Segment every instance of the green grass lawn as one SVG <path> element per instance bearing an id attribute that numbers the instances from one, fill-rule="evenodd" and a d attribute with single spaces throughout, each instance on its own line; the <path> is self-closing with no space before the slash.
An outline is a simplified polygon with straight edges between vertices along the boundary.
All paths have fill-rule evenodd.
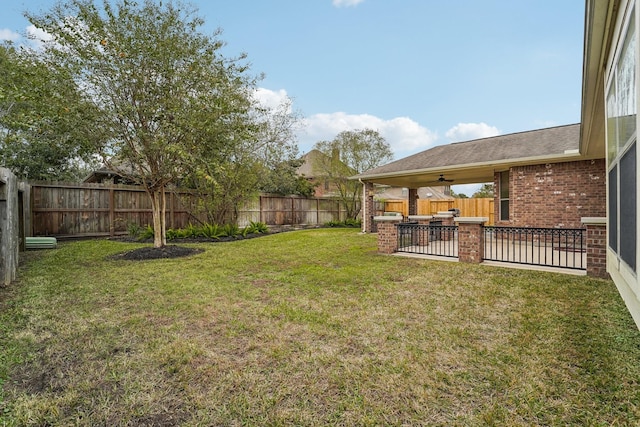
<path id="1" fill-rule="evenodd" d="M 206 251 L 188 258 L 139 262 L 109 260 L 107 256 L 140 246 L 103 240 L 64 243 L 56 250 L 25 253 L 20 282 L 0 291 L 0 425 L 160 426 L 343 425 L 502 425 L 637 425 L 640 421 L 640 335 L 612 282 L 575 276 L 377 255 L 375 237 L 344 229 L 321 229 L 278 234 L 239 242 L 193 245 Z"/>

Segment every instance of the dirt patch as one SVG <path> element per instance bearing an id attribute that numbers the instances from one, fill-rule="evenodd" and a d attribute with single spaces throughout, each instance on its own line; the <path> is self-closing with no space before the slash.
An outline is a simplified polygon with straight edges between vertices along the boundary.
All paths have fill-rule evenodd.
<path id="1" fill-rule="evenodd" d="M 190 256 L 204 251 L 203 249 L 197 248 L 191 248 L 173 245 L 168 245 L 160 248 L 148 247 L 140 248 L 117 254 L 110 257 L 110 259 L 117 260 L 132 260 L 136 261 L 145 260 L 175 258 Z"/>

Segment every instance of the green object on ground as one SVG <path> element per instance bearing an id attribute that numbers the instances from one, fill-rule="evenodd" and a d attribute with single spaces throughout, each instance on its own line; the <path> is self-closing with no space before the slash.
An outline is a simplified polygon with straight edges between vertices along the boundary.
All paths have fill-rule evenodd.
<path id="1" fill-rule="evenodd" d="M 57 241 L 55 237 L 25 237 L 25 250 L 38 249 L 55 249 L 57 246 Z"/>

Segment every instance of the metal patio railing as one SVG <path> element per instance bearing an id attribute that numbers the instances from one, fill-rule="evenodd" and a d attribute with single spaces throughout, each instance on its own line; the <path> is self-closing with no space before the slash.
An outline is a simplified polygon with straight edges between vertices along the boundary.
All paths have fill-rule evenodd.
<path id="1" fill-rule="evenodd" d="M 407 253 L 448 257 L 458 257 L 458 226 L 429 225 L 413 223 L 400 223 L 398 226 L 398 242 L 397 251 Z"/>
<path id="2" fill-rule="evenodd" d="M 573 269 L 586 270 L 586 249 L 585 230 L 581 229 L 502 227 L 484 227 L 484 260 L 523 264 L 566 268 Z"/>

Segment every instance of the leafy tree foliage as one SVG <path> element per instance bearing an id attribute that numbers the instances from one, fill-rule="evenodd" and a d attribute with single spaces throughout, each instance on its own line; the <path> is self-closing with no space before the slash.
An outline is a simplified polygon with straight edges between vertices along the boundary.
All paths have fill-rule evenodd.
<path id="1" fill-rule="evenodd" d="M 304 161 L 300 159 L 292 159 L 283 161 L 275 165 L 273 169 L 269 171 L 261 185 L 260 189 L 264 192 L 282 195 L 297 195 L 305 197 L 313 197 L 315 193 L 315 188 L 317 184 L 312 183 L 304 177 L 298 175 L 297 171 Z"/>
<path id="2" fill-rule="evenodd" d="M 5 44 L 0 46 L 0 164 L 10 169 L 21 178 L 31 180 L 76 180 L 86 174 L 88 168 L 96 163 L 94 147 L 88 136 L 80 130 L 83 121 L 93 121 L 96 110 L 88 103 L 83 100 L 68 73 L 54 64 L 50 66 L 41 61 L 33 52 Z"/>
<path id="3" fill-rule="evenodd" d="M 236 224 L 240 206 L 263 190 L 274 189 L 274 185 L 278 191 L 286 191 L 288 186 L 296 184 L 296 181 L 286 182 L 295 171 L 291 169 L 298 155 L 294 134 L 299 118 L 297 114 L 291 111 L 291 101 L 287 100 L 274 108 L 266 108 L 255 101 L 249 108 L 246 116 L 240 116 L 235 129 L 243 129 L 242 133 L 230 134 L 228 138 L 221 140 L 206 138 L 195 149 L 196 154 L 192 160 L 193 164 L 197 165 L 188 176 L 188 181 L 201 196 L 202 202 L 200 209 L 205 212 L 209 222 L 221 224 Z"/>
<path id="4" fill-rule="evenodd" d="M 122 0 L 116 3 L 105 2 L 99 7 L 91 0 L 72 0 L 59 3 L 42 16 L 28 15 L 32 23 L 53 36 L 41 56 L 47 65 L 65 70 L 84 104 L 89 104 L 93 120 L 77 121 L 77 131 L 87 136 L 107 166 L 144 187 L 151 200 L 153 209 L 154 247 L 166 245 L 165 206 L 165 189 L 171 182 L 190 182 L 197 190 L 210 195 L 206 207 L 219 218 L 234 218 L 233 212 L 241 201 L 257 188 L 257 182 L 269 160 L 293 151 L 295 145 L 276 139 L 286 134 L 288 123 L 279 122 L 283 129 L 273 127 L 273 114 L 258 105 L 254 95 L 259 78 L 249 74 L 244 56 L 227 59 L 219 53 L 224 44 L 219 38 L 220 31 L 208 36 L 198 31 L 203 22 L 194 9 L 179 3 L 156 3 L 151 0 Z"/>
<path id="5" fill-rule="evenodd" d="M 481 188 L 476 191 L 472 196 L 474 198 L 493 198 L 494 196 L 494 187 L 493 183 L 486 183 L 481 186 Z"/>
<path id="6" fill-rule="evenodd" d="M 393 156 L 390 146 L 386 141 L 377 131 L 369 129 L 345 131 L 340 133 L 331 141 L 322 141 L 315 144 L 314 148 L 322 152 L 324 156 L 319 157 L 314 168 L 336 188 L 341 202 L 346 211 L 348 218 L 355 219 L 360 211 L 360 200 L 363 186 L 356 180 L 349 179 L 350 177 L 383 164 L 391 160 Z"/>

